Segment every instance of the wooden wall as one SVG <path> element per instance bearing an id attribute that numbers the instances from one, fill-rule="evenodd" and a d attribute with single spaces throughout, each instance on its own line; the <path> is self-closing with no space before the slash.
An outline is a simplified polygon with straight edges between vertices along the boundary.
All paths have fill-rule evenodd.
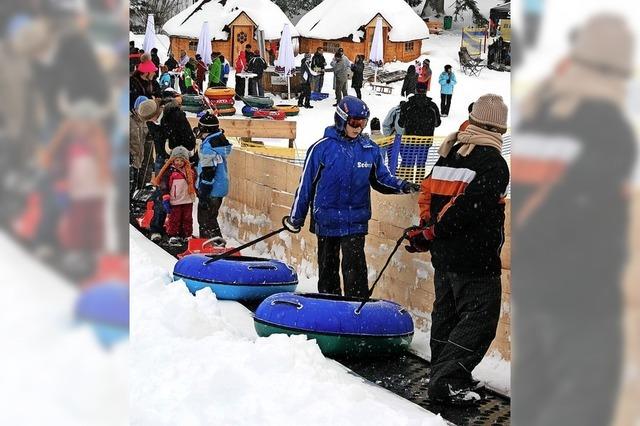
<path id="1" fill-rule="evenodd" d="M 225 199 L 221 213 L 226 221 L 232 223 L 240 234 L 232 236 L 242 241 L 248 241 L 281 226 L 282 217 L 289 214 L 302 169 L 298 166 L 279 160 L 267 158 L 235 149 L 229 158 L 230 184 L 230 193 Z M 429 325 L 425 315 L 431 311 L 434 298 L 433 271 L 428 254 L 410 254 L 401 248 L 396 254 L 375 290 L 374 297 L 391 299 L 409 308 L 413 315 L 417 327 L 428 331 Z M 366 239 L 370 284 L 381 268 L 403 229 L 418 222 L 417 195 L 383 195 L 372 191 L 373 217 L 369 224 L 369 234 Z M 303 231 L 296 235 L 289 234 L 283 239 L 277 237 L 266 240 L 267 247 L 290 264 L 295 265 L 299 272 L 308 269 L 304 265 L 313 266 L 317 274 L 316 254 L 317 250 L 316 237 L 308 231 L 309 217 Z M 509 361 L 511 356 L 510 337 L 510 317 L 511 271 L 510 255 L 511 245 L 509 202 L 507 208 L 506 239 L 502 252 L 503 269 L 502 273 L 503 293 L 502 310 L 497 335 L 489 351 L 496 351 Z"/>
<path id="2" fill-rule="evenodd" d="M 404 62 L 408 62 L 417 59 L 420 55 L 421 46 L 422 40 L 414 40 L 414 48 L 413 52 L 404 52 L 405 42 L 391 42 L 387 40 L 384 47 L 384 54 L 385 62 L 399 61 Z M 340 40 L 331 40 L 331 42 L 339 43 L 348 58 L 353 62 L 356 55 L 364 55 L 367 59 L 370 53 L 366 51 L 364 42 L 355 42 L 344 39 Z M 318 47 L 322 47 L 325 40 L 304 38 L 300 37 L 300 52 L 304 53 L 308 52 L 313 54 Z"/>
<path id="3" fill-rule="evenodd" d="M 180 53 L 181 50 L 185 50 L 190 57 L 195 58 L 196 52 L 197 51 L 189 49 L 189 44 L 192 40 L 197 42 L 197 39 L 193 39 L 184 37 L 180 37 L 170 36 L 170 50 L 174 55 L 175 59 L 179 61 Z M 231 57 L 231 41 L 212 41 L 212 52 L 218 51 L 222 53 L 232 66 Z"/>

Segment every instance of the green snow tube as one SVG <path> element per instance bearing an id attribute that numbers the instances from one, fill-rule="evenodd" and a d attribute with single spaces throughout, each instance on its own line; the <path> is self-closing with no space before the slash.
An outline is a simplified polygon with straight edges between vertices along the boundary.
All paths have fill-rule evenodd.
<path id="1" fill-rule="evenodd" d="M 274 103 L 273 99 L 266 97 L 248 96 L 244 96 L 246 97 L 242 97 L 243 102 L 248 106 L 252 107 L 256 107 L 261 109 L 273 107 Z"/>

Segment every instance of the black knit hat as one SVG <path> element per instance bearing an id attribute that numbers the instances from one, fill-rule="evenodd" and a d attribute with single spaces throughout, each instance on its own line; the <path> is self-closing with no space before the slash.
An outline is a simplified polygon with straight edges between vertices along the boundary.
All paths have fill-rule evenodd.
<path id="1" fill-rule="evenodd" d="M 207 110 L 200 116 L 198 124 L 199 128 L 202 133 L 208 133 L 215 132 L 219 130 L 219 121 L 215 114 L 214 114 L 212 110 Z"/>

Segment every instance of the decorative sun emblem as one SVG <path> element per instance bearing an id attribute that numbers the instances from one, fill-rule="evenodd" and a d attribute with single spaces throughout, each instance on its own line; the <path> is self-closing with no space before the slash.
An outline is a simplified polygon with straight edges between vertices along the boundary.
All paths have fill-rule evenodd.
<path id="1" fill-rule="evenodd" d="M 242 32 L 241 32 L 239 33 L 238 33 L 236 38 L 238 43 L 244 44 L 247 40 L 248 38 L 246 33 Z"/>

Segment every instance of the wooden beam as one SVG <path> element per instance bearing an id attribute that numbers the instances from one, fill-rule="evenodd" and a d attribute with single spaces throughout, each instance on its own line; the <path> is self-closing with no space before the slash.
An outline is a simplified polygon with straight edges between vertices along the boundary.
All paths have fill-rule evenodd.
<path id="1" fill-rule="evenodd" d="M 231 137 L 260 138 L 277 138 L 295 140 L 296 136 L 296 121 L 287 121 L 259 119 L 237 119 L 219 118 L 220 126 L 225 131 L 225 135 Z M 191 126 L 194 127 L 199 123 L 197 117 L 188 117 Z"/>

